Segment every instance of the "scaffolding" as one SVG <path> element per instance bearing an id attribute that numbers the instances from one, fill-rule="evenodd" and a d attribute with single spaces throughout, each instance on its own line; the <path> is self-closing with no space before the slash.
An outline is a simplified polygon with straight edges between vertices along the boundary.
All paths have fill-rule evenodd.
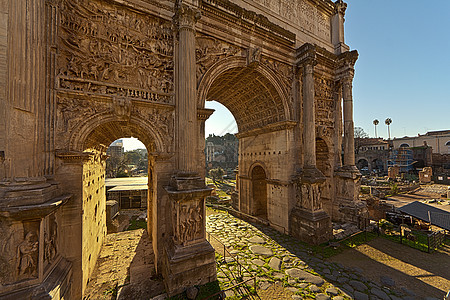
<path id="1" fill-rule="evenodd" d="M 396 165 L 400 167 L 400 173 L 407 173 L 415 169 L 413 165 L 415 161 L 413 159 L 413 152 L 410 148 L 401 147 L 401 148 L 394 150 L 391 151 L 388 161 L 388 167 L 392 167 Z"/>

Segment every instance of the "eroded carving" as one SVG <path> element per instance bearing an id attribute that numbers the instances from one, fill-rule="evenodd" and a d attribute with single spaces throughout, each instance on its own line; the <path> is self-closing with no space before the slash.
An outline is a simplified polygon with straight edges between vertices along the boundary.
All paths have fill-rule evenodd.
<path id="1" fill-rule="evenodd" d="M 25 237 L 23 241 L 18 245 L 17 250 L 17 279 L 27 279 L 31 277 L 37 277 L 37 272 L 38 250 L 38 239 L 36 234 L 32 232 L 28 232 Z"/>
<path id="2" fill-rule="evenodd" d="M 174 229 L 176 242 L 183 245 L 190 244 L 188 243 L 194 241 L 203 237 L 203 201 L 192 201 L 188 203 L 181 203 L 179 202 L 175 203 L 174 218 L 174 223 L 175 227 Z"/>
<path id="3" fill-rule="evenodd" d="M 123 7 L 119 9 L 114 5 L 96 1 L 74 1 L 62 0 L 60 4 L 61 18 L 60 24 L 57 87 L 72 91 L 137 98 L 146 100 L 167 102 L 173 92 L 173 32 L 171 23 L 158 18 L 136 13 Z"/>
<path id="4" fill-rule="evenodd" d="M 247 51 L 247 63 L 249 66 L 253 66 L 253 67 L 259 64 L 261 60 L 261 48 L 257 47 L 249 47 Z"/>
<path id="5" fill-rule="evenodd" d="M 226 43 L 210 37 L 199 35 L 196 38 L 196 67 L 197 83 L 200 82 L 205 72 L 215 63 L 221 59 L 235 55 L 237 55 L 240 51 L 240 49 L 236 47 Z"/>
<path id="6" fill-rule="evenodd" d="M 56 220 L 54 215 L 51 215 L 46 221 L 46 225 L 44 228 L 44 261 L 50 264 L 55 260 L 57 252 L 57 225 Z"/>

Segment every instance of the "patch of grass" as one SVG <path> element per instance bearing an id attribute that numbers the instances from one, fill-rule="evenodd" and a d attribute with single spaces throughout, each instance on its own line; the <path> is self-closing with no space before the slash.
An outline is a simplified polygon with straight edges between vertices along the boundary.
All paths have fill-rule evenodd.
<path id="1" fill-rule="evenodd" d="M 104 299 L 115 299 L 117 298 L 118 288 L 118 284 L 117 284 L 113 287 L 112 287 L 104 292 Z"/>
<path id="2" fill-rule="evenodd" d="M 369 232 L 366 233 L 362 232 L 352 237 L 341 241 L 336 241 L 334 242 L 340 246 L 334 247 L 327 243 L 322 244 L 318 246 L 313 246 L 313 252 L 316 254 L 321 254 L 324 258 L 328 258 L 343 252 L 343 251 L 347 249 L 354 248 L 362 244 L 364 244 L 372 240 L 377 237 L 377 234 Z"/>
<path id="3" fill-rule="evenodd" d="M 220 292 L 221 289 L 220 288 L 219 283 L 216 279 L 216 281 L 208 283 L 199 287 L 199 292 L 196 299 L 200 300 L 205 298 L 216 293 Z M 214 297 L 216 298 L 210 298 L 213 299 L 218 299 L 218 297 Z"/>
<path id="4" fill-rule="evenodd" d="M 147 221 L 146 223 L 145 219 L 136 219 L 136 217 L 132 217 L 134 218 L 131 218 L 129 227 L 126 229 L 129 230 L 143 229 L 147 229 Z"/>

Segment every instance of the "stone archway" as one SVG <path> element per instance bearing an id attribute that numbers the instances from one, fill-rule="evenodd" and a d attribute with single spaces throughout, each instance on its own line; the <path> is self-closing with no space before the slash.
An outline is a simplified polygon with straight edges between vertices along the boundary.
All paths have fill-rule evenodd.
<path id="1" fill-rule="evenodd" d="M 370 165 L 368 160 L 364 158 L 360 158 L 357 162 L 356 165 L 360 171 L 369 171 Z"/>
<path id="2" fill-rule="evenodd" d="M 106 206 L 105 185 L 106 149 L 111 142 L 119 138 L 130 137 L 136 137 L 143 142 L 147 149 L 149 173 L 153 175 L 148 177 L 147 212 L 148 219 L 147 227 L 155 255 L 155 259 L 158 259 L 159 245 L 158 239 L 164 234 L 158 227 L 159 220 L 167 218 L 164 210 L 158 208 L 162 192 L 160 170 L 166 166 L 164 162 L 160 164 L 160 155 L 166 152 L 165 144 L 161 143 L 162 138 L 155 125 L 137 116 L 131 116 L 129 120 L 110 112 L 97 114 L 87 118 L 72 130 L 70 137 L 69 150 L 57 152 L 60 164 L 55 176 L 63 188 L 72 192 L 73 196 L 73 202 L 62 209 L 62 214 L 72 214 L 72 219 L 62 219 L 61 225 L 65 230 L 63 249 L 67 258 L 74 260 L 73 269 L 74 276 L 72 289 L 82 295 L 96 263 L 106 232 Z"/>
<path id="3" fill-rule="evenodd" d="M 213 100 L 218 102 L 225 106 L 235 118 L 238 128 L 239 150 L 237 186 L 239 186 L 238 206 L 244 213 L 261 215 L 280 228 L 288 229 L 288 217 L 291 203 L 288 198 L 289 192 L 289 187 L 281 182 L 287 182 L 295 172 L 295 165 L 289 163 L 289 152 L 295 147 L 291 144 L 296 122 L 292 121 L 291 99 L 286 87 L 281 79 L 282 77 L 264 63 L 264 59 L 249 64 L 249 58 L 244 56 L 232 56 L 220 60 L 204 72 L 198 85 L 197 104 L 199 108 L 203 108 L 206 101 Z M 265 165 L 264 173 L 259 180 L 265 179 L 265 183 L 258 180 L 259 185 L 265 185 L 264 194 L 264 205 L 256 201 L 261 196 L 255 196 L 253 187 L 257 183 L 252 176 L 253 168 L 256 162 Z M 279 168 L 281 164 L 289 167 Z M 257 193 L 263 193 L 259 188 Z"/>
<path id="4" fill-rule="evenodd" d="M 253 215 L 263 219 L 267 219 L 268 214 L 267 191 L 267 182 L 266 173 L 262 166 L 256 165 L 258 166 L 253 167 L 251 171 L 252 195 L 252 202 L 254 206 L 253 211 Z"/>

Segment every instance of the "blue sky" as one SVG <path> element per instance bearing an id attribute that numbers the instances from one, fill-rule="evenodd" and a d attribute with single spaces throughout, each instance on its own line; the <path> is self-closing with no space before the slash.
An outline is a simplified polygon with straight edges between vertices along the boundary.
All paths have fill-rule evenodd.
<path id="1" fill-rule="evenodd" d="M 357 62 L 353 88 L 355 126 L 362 127 L 372 138 L 374 134 L 373 119 L 381 121 L 377 128 L 378 137 L 387 138 L 387 127 L 383 122 L 388 117 L 392 119 L 391 130 L 391 137 L 415 136 L 419 133 L 423 134 L 428 131 L 450 129 L 450 0 L 435 0 L 427 2 L 415 0 L 347 0 L 348 7 L 346 12 L 345 31 L 346 44 L 359 51 L 359 58 Z M 231 113 L 219 103 L 207 102 L 207 107 L 217 110 L 206 122 L 206 135 L 212 133 L 219 135 L 229 132 L 234 133 L 238 131 Z"/>
<path id="2" fill-rule="evenodd" d="M 353 93 L 354 101 L 354 117 L 355 125 L 363 128 L 370 136 L 374 136 L 374 127 L 372 123 L 374 119 L 381 120 L 377 130 L 379 136 L 387 138 L 387 127 L 383 121 L 388 117 L 392 118 L 391 137 L 414 136 L 419 133 L 423 134 L 428 131 L 450 129 L 450 1 L 446 0 L 423 1 L 389 0 L 366 1 L 360 0 L 348 0 L 345 25 L 346 43 L 353 49 L 358 49 L 359 58 L 356 64 Z"/>

